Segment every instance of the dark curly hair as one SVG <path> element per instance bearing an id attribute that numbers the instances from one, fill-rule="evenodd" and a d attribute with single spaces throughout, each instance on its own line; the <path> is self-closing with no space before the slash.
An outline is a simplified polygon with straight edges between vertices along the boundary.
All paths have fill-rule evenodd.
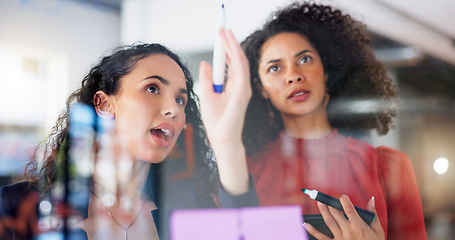
<path id="1" fill-rule="evenodd" d="M 263 98 L 258 87 L 259 81 L 258 67 L 261 56 L 261 48 L 266 41 L 277 34 L 289 32 L 299 34 L 307 39 L 318 52 L 321 58 L 325 72 L 328 76 L 327 84 L 330 101 L 327 107 L 328 118 L 332 127 L 348 131 L 376 129 L 379 134 L 386 134 L 392 126 L 392 119 L 396 114 L 396 110 L 393 104 L 396 95 L 396 89 L 390 78 L 386 76 L 385 68 L 375 57 L 369 46 L 370 40 L 367 34 L 365 25 L 336 9 L 318 4 L 302 3 L 295 2 L 288 6 L 273 13 L 263 27 L 250 35 L 241 44 L 246 54 L 250 64 L 251 80 L 253 95 L 248 107 L 243 134 L 243 139 L 248 155 L 255 155 L 264 149 L 269 143 L 275 139 L 283 128 L 283 123 L 279 111 L 272 105 L 270 101 Z M 345 102 L 360 100 L 372 100 L 376 100 L 381 108 L 377 111 L 366 111 L 362 113 L 350 114 L 345 114 L 339 109 Z"/>
<path id="2" fill-rule="evenodd" d="M 194 91 L 194 82 L 189 70 L 182 62 L 179 56 L 174 53 L 164 46 L 157 44 L 136 43 L 131 45 L 123 45 L 113 50 L 112 54 L 102 57 L 97 65 L 95 65 L 83 79 L 80 88 L 68 96 L 66 103 L 66 108 L 59 116 L 56 123 L 47 139 L 36 147 L 30 162 L 27 165 L 23 176 L 19 177 L 16 181 L 25 180 L 36 184 L 41 177 L 46 177 L 46 190 L 53 184 L 53 180 L 56 172 L 59 167 L 57 161 L 59 151 L 64 143 L 68 132 L 68 110 L 71 104 L 77 102 L 86 104 L 94 107 L 94 97 L 96 92 L 101 90 L 110 95 L 115 94 L 119 91 L 122 77 L 130 73 L 134 68 L 139 60 L 155 54 L 165 54 L 175 61 L 183 71 L 186 80 L 186 84 L 188 95 L 188 101 L 185 109 L 186 121 L 192 124 L 194 131 L 194 150 L 196 165 L 196 173 L 192 176 L 198 179 L 202 186 L 203 182 L 205 187 L 200 187 L 197 189 L 207 189 L 207 182 L 215 179 L 216 170 L 210 158 L 210 150 L 197 105 L 198 98 Z M 44 156 L 43 164 L 38 172 L 37 160 L 39 155 Z M 39 150 L 44 148 L 44 154 Z"/>

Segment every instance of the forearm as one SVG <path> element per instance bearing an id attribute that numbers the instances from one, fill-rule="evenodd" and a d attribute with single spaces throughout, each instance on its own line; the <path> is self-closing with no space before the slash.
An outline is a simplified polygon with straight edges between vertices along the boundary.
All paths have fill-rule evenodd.
<path id="1" fill-rule="evenodd" d="M 234 195 L 240 195 L 245 193 L 250 190 L 249 183 L 249 179 L 247 167 L 246 160 L 245 150 L 243 144 L 241 143 L 222 144 L 213 146 L 214 150 L 220 178 L 220 183 L 227 193 Z"/>
<path id="2" fill-rule="evenodd" d="M 244 207 L 259 206 L 259 202 L 257 194 L 255 189 L 254 180 L 253 180 L 251 175 L 249 173 L 249 191 L 243 194 L 237 195 L 233 195 L 227 192 L 221 184 L 222 183 L 219 183 L 218 190 L 220 205 L 223 208 L 237 208 Z"/>

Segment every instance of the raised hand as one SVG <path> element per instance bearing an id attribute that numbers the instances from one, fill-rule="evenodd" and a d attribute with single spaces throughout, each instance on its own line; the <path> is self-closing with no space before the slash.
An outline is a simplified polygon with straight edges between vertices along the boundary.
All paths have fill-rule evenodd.
<path id="1" fill-rule="evenodd" d="M 246 164 L 245 152 L 241 136 L 247 107 L 252 94 L 250 83 L 250 77 L 248 61 L 241 47 L 236 40 L 231 30 L 220 29 L 219 34 L 226 52 L 227 74 L 227 78 L 224 91 L 221 93 L 215 93 L 212 86 L 212 73 L 210 64 L 206 62 L 201 62 L 199 76 L 201 91 L 200 97 L 202 118 L 207 132 L 208 137 L 216 156 L 221 183 L 226 190 L 232 194 L 240 194 L 248 190 L 248 174 Z"/>

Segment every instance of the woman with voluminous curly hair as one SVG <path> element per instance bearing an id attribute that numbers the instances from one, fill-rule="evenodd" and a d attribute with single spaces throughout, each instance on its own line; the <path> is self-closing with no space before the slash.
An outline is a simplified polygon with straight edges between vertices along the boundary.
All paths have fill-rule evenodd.
<path id="1" fill-rule="evenodd" d="M 110 54 L 101 58 L 99 62 L 92 68 L 82 81 L 81 87 L 68 97 L 65 111 L 60 116 L 49 137 L 43 142 L 44 153 L 37 149 L 22 178 L 12 184 L 0 187 L 0 239 L 26 239 L 45 238 L 53 236 L 52 221 L 59 220 L 55 216 L 68 217 L 67 232 L 60 227 L 55 229 L 69 238 L 80 239 L 168 239 L 167 224 L 169 211 L 175 208 L 200 207 L 216 207 L 215 203 L 210 193 L 215 194 L 215 179 L 216 169 L 212 168 L 210 150 L 198 109 L 193 79 L 189 71 L 178 55 L 159 44 L 138 43 L 118 47 Z M 98 121 L 112 122 L 112 133 L 99 139 L 93 150 L 97 157 L 90 163 L 94 165 L 93 176 L 90 177 L 89 187 L 69 183 L 65 191 L 73 190 L 77 192 L 72 196 L 82 208 L 60 208 L 62 179 L 62 169 L 66 169 L 65 152 L 76 155 L 76 148 L 67 147 L 71 139 L 72 110 L 75 103 L 82 104 L 100 117 Z M 167 171 L 165 158 L 169 157 L 175 147 L 181 149 L 179 136 L 192 134 L 191 152 L 193 161 L 194 172 L 186 178 L 174 183 L 175 190 L 161 189 L 157 182 L 164 182 L 168 179 L 159 179 Z M 73 177 L 76 168 L 68 168 L 67 177 Z M 84 161 L 83 155 L 74 156 L 75 162 Z M 85 115 L 78 115 L 86 121 L 91 120 Z M 44 155 L 42 163 L 37 162 L 38 157 Z M 72 142 L 81 146 L 88 142 Z M 49 210 L 43 213 L 42 203 Z M 40 209 L 40 216 L 37 215 L 36 209 Z M 101 151 L 103 145 L 105 151 Z"/>
<path id="2" fill-rule="evenodd" d="M 231 195 L 230 202 L 222 202 L 222 206 L 241 206 L 258 204 L 262 206 L 283 205 L 301 205 L 303 217 L 313 214 L 323 218 L 330 231 L 321 233 L 322 229 L 310 223 L 303 226 L 316 239 L 426 239 L 421 200 L 411 162 L 403 152 L 384 146 L 374 147 L 365 141 L 349 136 L 375 129 L 380 134 L 386 134 L 392 126 L 392 119 L 395 115 L 394 100 L 397 94 L 395 86 L 382 65 L 375 57 L 369 45 L 369 40 L 364 24 L 329 6 L 296 2 L 272 14 L 264 26 L 247 37 L 242 44 L 248 62 L 236 63 L 228 56 L 228 77 L 224 93 L 217 95 L 208 87 L 210 80 L 205 63 L 201 65 L 201 85 L 206 85 L 201 96 L 202 115 L 217 161 L 221 185 L 220 195 Z M 314 189 L 340 199 L 349 221 L 338 211 L 316 202 L 300 189 Z M 354 210 L 353 205 L 372 211 L 377 216 L 371 224 L 364 222 Z M 354 105 L 363 102 L 374 103 L 366 108 Z"/>

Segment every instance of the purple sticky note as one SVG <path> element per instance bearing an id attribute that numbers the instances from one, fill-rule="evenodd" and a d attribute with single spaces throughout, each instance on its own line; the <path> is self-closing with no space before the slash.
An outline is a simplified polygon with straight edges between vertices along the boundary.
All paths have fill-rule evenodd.
<path id="1" fill-rule="evenodd" d="M 258 207 L 222 209 L 196 209 L 176 210 L 172 212 L 170 222 L 170 228 L 171 240 L 185 240 L 189 239 L 208 240 L 237 240 L 241 239 L 246 240 L 273 240 L 280 239 L 303 240 L 308 240 L 307 235 L 302 225 L 301 206 L 277 206 L 275 207 Z"/>
<path id="2" fill-rule="evenodd" d="M 215 240 L 213 239 L 222 240 L 235 240 L 239 239 L 238 209 L 186 209 L 184 210 L 174 210 L 171 215 L 170 220 L 171 223 L 170 228 L 170 232 L 171 240 L 186 240 L 190 239 L 207 240 Z"/>
<path id="3" fill-rule="evenodd" d="M 278 206 L 274 207 L 246 208 L 241 210 L 242 222 L 245 240 L 273 240 L 277 239 L 296 240 L 307 240 L 308 238 L 306 233 L 302 225 L 303 223 L 300 206 Z"/>

